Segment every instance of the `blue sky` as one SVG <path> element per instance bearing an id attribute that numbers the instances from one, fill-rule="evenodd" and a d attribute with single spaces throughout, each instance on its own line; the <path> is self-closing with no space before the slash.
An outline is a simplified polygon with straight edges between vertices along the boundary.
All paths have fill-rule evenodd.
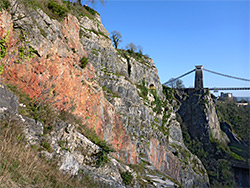
<path id="1" fill-rule="evenodd" d="M 207 69 L 222 73 L 245 78 L 250 79 L 250 60 L 249 37 L 250 33 L 249 24 L 249 19 L 250 15 L 249 10 L 250 4 L 248 0 L 227 1 L 225 0 L 209 0 L 211 1 L 199 0 L 194 1 L 186 0 L 177 1 L 165 0 L 158 1 L 148 0 L 145 1 L 141 0 L 134 1 L 130 0 L 125 1 L 117 0 L 107 0 L 104 6 L 97 4 L 93 8 L 100 13 L 103 24 L 110 34 L 114 30 L 121 31 L 123 41 L 118 48 L 124 48 L 128 43 L 132 42 L 143 47 L 143 52 L 148 55 L 153 59 L 158 70 L 160 79 L 162 83 L 170 79 L 178 76 L 195 68 L 195 65 L 202 65 Z M 214 75 L 210 73 L 204 72 L 204 87 L 250 87 L 250 82 L 239 81 Z M 182 79 L 186 87 L 192 87 L 194 80 L 194 72 Z M 235 91 L 233 96 L 250 96 L 250 91 Z"/>

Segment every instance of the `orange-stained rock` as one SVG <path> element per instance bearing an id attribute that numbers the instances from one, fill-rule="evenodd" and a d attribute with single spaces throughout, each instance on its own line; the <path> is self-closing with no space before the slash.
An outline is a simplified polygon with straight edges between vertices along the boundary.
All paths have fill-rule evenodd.
<path id="1" fill-rule="evenodd" d="M 159 170 L 171 176 L 176 179 L 178 178 L 180 166 L 179 160 L 168 150 L 166 146 L 160 145 L 159 141 L 157 139 L 153 138 L 150 141 L 150 152 L 149 157 L 153 165 Z"/>
<path id="2" fill-rule="evenodd" d="M 10 13 L 9 15 L 7 11 L 3 11 L 1 12 L 0 13 L 0 39 L 1 39 L 7 35 L 8 33 L 8 35 L 12 35 L 12 33 L 13 29 L 12 31 L 13 24 L 11 20 L 11 16 Z"/>
<path id="3" fill-rule="evenodd" d="M 81 45 L 79 36 L 80 28 L 79 24 L 78 19 L 70 14 L 69 14 L 68 17 L 65 18 L 62 24 L 62 29 L 61 31 L 67 41 L 68 46 L 80 56 L 87 56 L 87 54 L 85 50 L 83 50 L 82 43 Z"/>
<path id="4" fill-rule="evenodd" d="M 18 32 L 14 33 L 11 20 L 5 11 L 0 18 L 0 23 L 3 23 L 1 28 L 0 39 L 4 36 L 9 29 L 10 34 L 14 36 L 15 42 L 9 43 L 8 54 L 1 60 L 5 65 L 4 72 L 1 76 L 4 82 L 19 86 L 23 91 L 31 97 L 51 104 L 59 110 L 67 110 L 80 117 L 83 121 L 84 125 L 94 129 L 99 136 L 109 142 L 118 151 L 113 154 L 119 159 L 131 163 L 136 163 L 138 156 L 136 152 L 136 147 L 131 141 L 130 137 L 123 127 L 113 107 L 105 98 L 102 89 L 96 81 L 95 71 L 93 65 L 89 63 L 83 70 L 78 66 L 80 59 L 87 54 L 79 42 L 79 25 L 77 19 L 70 15 L 62 22 L 62 35 L 68 39 L 66 43 L 63 38 L 59 43 L 63 44 L 65 48 L 73 49 L 77 52 L 70 51 L 62 56 L 52 51 L 49 55 L 37 56 L 33 58 L 20 59 L 18 55 L 18 46 L 21 45 L 18 41 Z"/>

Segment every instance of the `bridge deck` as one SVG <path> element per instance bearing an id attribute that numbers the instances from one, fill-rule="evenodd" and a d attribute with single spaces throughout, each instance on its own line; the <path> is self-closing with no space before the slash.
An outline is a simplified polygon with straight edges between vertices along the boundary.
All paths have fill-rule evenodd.
<path id="1" fill-rule="evenodd" d="M 237 87 L 233 88 L 176 88 L 174 89 L 181 90 L 198 90 L 202 89 L 215 90 L 215 91 L 218 90 L 250 90 L 250 87 L 243 87 L 235 88 Z"/>
<path id="2" fill-rule="evenodd" d="M 250 87 L 241 87 L 239 88 L 207 88 L 210 90 L 250 90 Z"/>

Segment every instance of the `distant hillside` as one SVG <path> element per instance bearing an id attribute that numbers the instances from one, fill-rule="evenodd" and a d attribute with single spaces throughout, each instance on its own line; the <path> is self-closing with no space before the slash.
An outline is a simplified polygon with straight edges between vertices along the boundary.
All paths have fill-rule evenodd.
<path id="1" fill-rule="evenodd" d="M 250 103 L 250 97 L 234 97 L 234 100 L 240 102 L 241 100 L 245 100 L 249 102 L 247 103 Z"/>

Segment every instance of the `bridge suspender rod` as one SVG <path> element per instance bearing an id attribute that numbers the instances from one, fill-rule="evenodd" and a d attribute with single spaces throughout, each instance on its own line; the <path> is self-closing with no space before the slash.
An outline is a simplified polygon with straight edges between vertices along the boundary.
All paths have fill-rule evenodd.
<path id="1" fill-rule="evenodd" d="M 224 74 L 216 72 L 209 70 L 203 68 L 203 70 L 207 71 L 208 72 L 222 76 L 231 78 L 240 80 L 250 82 L 250 79 L 241 78 L 237 77 Z"/>
<path id="2" fill-rule="evenodd" d="M 174 80 L 170 80 L 162 84 L 165 85 L 172 82 L 185 76 L 195 71 L 197 69 L 194 69 L 178 77 L 173 79 Z"/>

